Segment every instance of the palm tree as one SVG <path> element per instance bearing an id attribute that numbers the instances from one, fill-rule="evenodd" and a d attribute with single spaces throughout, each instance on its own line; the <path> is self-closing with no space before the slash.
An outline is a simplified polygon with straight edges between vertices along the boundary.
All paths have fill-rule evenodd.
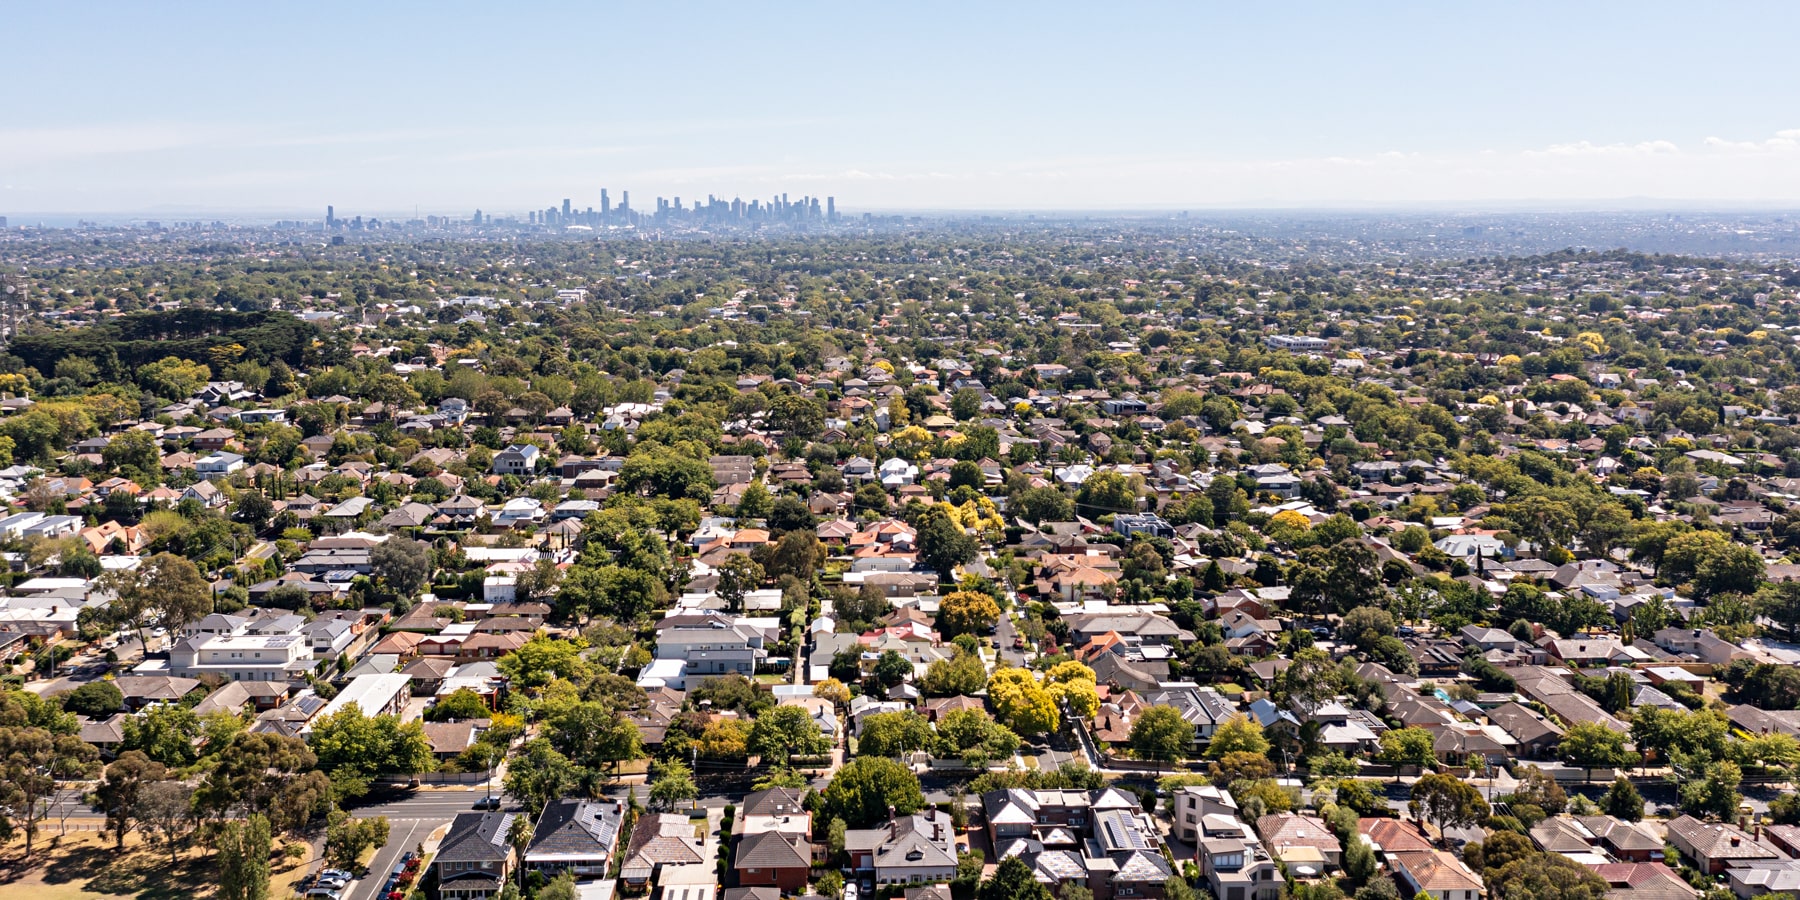
<path id="1" fill-rule="evenodd" d="M 523 892 L 525 871 L 524 860 L 524 854 L 533 837 L 534 831 L 533 824 L 523 813 L 514 817 L 510 825 L 507 837 L 509 842 L 518 856 L 518 863 L 517 867 L 520 891 Z"/>

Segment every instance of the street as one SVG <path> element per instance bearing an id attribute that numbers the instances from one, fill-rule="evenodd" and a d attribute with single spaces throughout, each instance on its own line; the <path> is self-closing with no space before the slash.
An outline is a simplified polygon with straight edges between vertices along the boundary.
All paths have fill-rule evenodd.
<path id="1" fill-rule="evenodd" d="M 1009 666 L 1022 667 L 1028 662 L 1025 654 L 1015 648 L 1017 633 L 1009 615 L 1002 615 L 997 624 L 995 634 L 996 648 L 1000 661 Z"/>
<path id="2" fill-rule="evenodd" d="M 379 893 L 388 876 L 406 852 L 422 843 L 439 824 L 448 823 L 448 818 L 438 822 L 419 819 L 398 820 L 390 818 L 390 840 L 385 846 L 378 850 L 369 865 L 368 874 L 354 882 L 346 896 L 346 900 L 378 900 Z"/>

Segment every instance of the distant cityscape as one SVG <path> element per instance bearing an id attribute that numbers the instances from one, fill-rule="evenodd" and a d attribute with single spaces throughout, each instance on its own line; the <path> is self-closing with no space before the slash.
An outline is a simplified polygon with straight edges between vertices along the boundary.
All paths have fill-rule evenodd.
<path id="1" fill-rule="evenodd" d="M 613 205 L 608 188 L 599 193 L 599 207 L 578 208 L 570 198 L 564 198 L 559 205 L 528 211 L 522 219 L 517 215 L 491 215 L 478 208 L 467 218 L 434 215 L 407 221 L 407 225 L 438 227 L 462 225 L 498 227 L 539 226 L 547 228 L 588 229 L 607 227 L 638 227 L 655 224 L 718 225 L 724 226 L 770 224 L 798 225 L 839 222 L 835 197 L 822 198 L 806 196 L 792 202 L 786 192 L 764 200 L 722 199 L 709 193 L 704 203 L 697 201 L 688 206 L 681 197 L 656 197 L 653 212 L 631 208 L 630 191 L 622 191 L 618 205 Z M 337 218 L 334 206 L 327 206 L 323 227 L 329 232 L 375 230 L 392 225 L 379 219 L 357 215 L 347 218 Z M 304 226 L 306 222 L 286 222 L 277 224 Z"/>
<path id="2" fill-rule="evenodd" d="M 1628 249 L 1641 252 L 1800 260 L 1800 215 L 1778 210 L 1465 211 L 1391 210 L 880 210 L 846 214 L 833 197 L 775 195 L 765 199 L 656 197 L 650 210 L 634 208 L 626 191 L 613 203 L 611 191 L 602 189 L 597 207 L 569 198 L 539 209 L 498 213 L 475 207 L 466 215 L 340 215 L 336 204 L 326 204 L 318 217 L 194 214 L 168 219 L 119 214 L 100 217 L 44 214 L 0 215 L 0 243 L 54 240 L 75 236 L 100 243 L 179 240 L 256 244 L 351 244 L 432 238 L 477 241 L 556 239 L 706 240 L 718 236 L 782 238 L 818 234 L 958 235 L 1090 246 L 1099 234 L 1108 243 L 1156 236 L 1184 255 L 1216 254 L 1273 264 L 1306 261 L 1340 264 L 1392 258 L 1457 259 L 1495 255 L 1528 255 L 1572 249 Z"/>

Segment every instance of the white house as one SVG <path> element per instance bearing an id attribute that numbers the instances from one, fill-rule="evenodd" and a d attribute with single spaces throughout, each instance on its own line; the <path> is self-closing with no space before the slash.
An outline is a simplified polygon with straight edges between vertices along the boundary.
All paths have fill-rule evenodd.
<path id="1" fill-rule="evenodd" d="M 365 716 L 397 715 L 404 709 L 406 701 L 411 695 L 411 676 L 401 673 L 367 674 L 356 677 L 322 709 L 313 721 L 336 713 L 354 703 Z"/>
<path id="2" fill-rule="evenodd" d="M 209 478 L 228 475 L 245 467 L 245 459 L 241 454 L 225 451 L 217 451 L 195 461 L 195 470 L 198 475 Z"/>
<path id="3" fill-rule="evenodd" d="M 526 476 L 533 473 L 541 452 L 535 445 L 525 444 L 514 444 L 495 454 L 492 461 L 492 471 L 496 474 L 503 475 Z"/>
<path id="4" fill-rule="evenodd" d="M 170 649 L 170 673 L 182 677 L 198 678 L 207 673 L 232 681 L 286 681 L 303 676 L 314 667 L 310 644 L 303 636 L 291 634 L 267 635 L 231 634 L 189 638 Z"/>

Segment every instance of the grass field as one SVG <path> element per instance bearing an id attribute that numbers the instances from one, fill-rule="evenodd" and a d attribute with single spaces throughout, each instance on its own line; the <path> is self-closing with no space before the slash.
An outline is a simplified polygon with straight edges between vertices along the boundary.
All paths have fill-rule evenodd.
<path id="1" fill-rule="evenodd" d="M 60 837 L 40 832 L 32 859 L 25 860 L 23 842 L 17 840 L 0 847 L 0 895 L 46 900 L 181 900 L 210 897 L 217 888 L 217 864 L 210 854 L 196 848 L 183 852 L 172 867 L 167 849 L 141 842 L 137 835 L 128 836 L 124 852 L 116 851 L 111 836 L 93 832 L 79 832 Z M 271 897 L 290 897 L 292 883 L 306 871 L 306 859 L 294 860 L 278 855 L 272 863 Z"/>

